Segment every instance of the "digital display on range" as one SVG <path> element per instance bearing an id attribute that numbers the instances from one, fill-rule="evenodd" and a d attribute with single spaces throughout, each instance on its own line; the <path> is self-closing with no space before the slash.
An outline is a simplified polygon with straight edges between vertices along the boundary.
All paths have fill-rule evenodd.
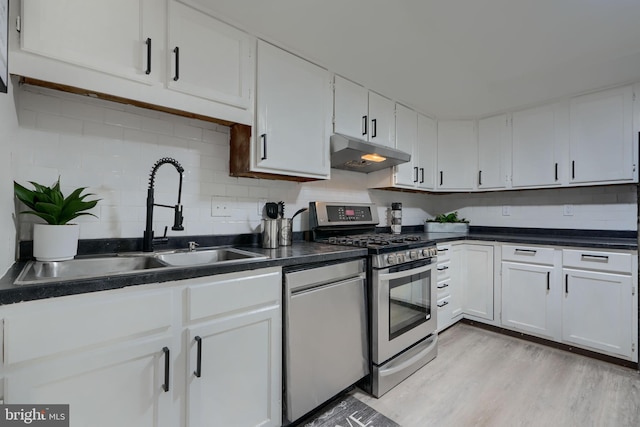
<path id="1" fill-rule="evenodd" d="M 372 217 L 371 208 L 368 206 L 326 206 L 328 222 L 362 221 L 372 221 Z"/>

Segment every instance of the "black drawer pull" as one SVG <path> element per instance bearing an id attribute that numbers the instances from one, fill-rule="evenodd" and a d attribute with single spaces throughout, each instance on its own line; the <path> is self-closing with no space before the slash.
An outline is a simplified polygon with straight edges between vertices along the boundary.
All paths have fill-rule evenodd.
<path id="1" fill-rule="evenodd" d="M 584 261 L 591 261 L 602 262 L 607 263 L 609 259 L 609 256 L 602 255 L 582 254 L 581 256 L 581 260 Z"/>
<path id="2" fill-rule="evenodd" d="M 550 289 L 550 272 L 547 272 L 547 291 L 551 290 Z"/>
<path id="3" fill-rule="evenodd" d="M 482 186 L 482 173 L 481 169 L 478 173 L 478 185 L 481 186 Z"/>
<path id="4" fill-rule="evenodd" d="M 363 131 L 362 136 L 367 135 L 368 131 L 368 118 L 365 114 L 365 116 L 362 116 L 362 121 L 363 127 L 362 129 Z"/>
<path id="5" fill-rule="evenodd" d="M 424 168 L 420 168 L 420 170 L 421 178 L 420 183 L 424 183 Z"/>
<path id="6" fill-rule="evenodd" d="M 263 148 L 261 160 L 266 160 L 267 158 L 267 134 L 265 133 L 260 136 L 260 137 L 262 140 L 262 150 Z"/>
<path id="7" fill-rule="evenodd" d="M 416 183 L 418 182 L 418 177 L 419 169 L 418 167 L 414 167 L 414 178 L 413 182 Z"/>
<path id="8" fill-rule="evenodd" d="M 441 266 L 443 267 L 438 267 L 437 270 L 439 271 L 443 271 L 448 269 L 450 267 L 448 266 Z"/>
<path id="9" fill-rule="evenodd" d="M 558 163 L 555 163 L 555 181 L 558 181 Z"/>
<path id="10" fill-rule="evenodd" d="M 440 186 L 444 185 L 443 184 L 443 171 L 440 171 Z"/>
<path id="11" fill-rule="evenodd" d="M 568 294 L 568 284 L 569 280 L 568 275 L 567 273 L 565 276 L 565 293 Z"/>
<path id="12" fill-rule="evenodd" d="M 146 42 L 147 48 L 147 67 L 145 71 L 145 74 L 149 75 L 151 72 L 151 54 L 152 42 L 151 38 L 147 38 L 145 44 Z"/>
<path id="13" fill-rule="evenodd" d="M 443 301 L 442 304 L 437 304 L 438 307 L 441 308 L 449 304 L 449 302 L 447 301 Z"/>
<path id="14" fill-rule="evenodd" d="M 162 387 L 165 393 L 169 391 L 170 377 L 170 351 L 168 347 L 164 347 L 162 350 L 164 354 L 165 358 L 164 375 L 164 383 Z"/>
<path id="15" fill-rule="evenodd" d="M 445 283 L 441 285 L 438 285 L 437 288 L 439 289 L 443 289 L 449 286 L 449 284 Z"/>
<path id="16" fill-rule="evenodd" d="M 372 133 L 371 137 L 373 138 L 377 137 L 377 119 L 373 119 L 371 120 L 372 128 Z"/>
<path id="17" fill-rule="evenodd" d="M 173 51 L 175 54 L 175 74 L 173 78 L 174 81 L 178 81 L 179 79 L 179 47 L 176 46 Z"/>
<path id="18" fill-rule="evenodd" d="M 524 254 L 533 256 L 534 255 L 537 253 L 537 250 L 527 249 L 521 249 L 517 248 L 514 252 L 516 254 Z"/>
<path id="19" fill-rule="evenodd" d="M 201 377 L 202 359 L 202 340 L 200 336 L 197 336 L 193 339 L 196 341 L 197 345 L 197 356 L 196 369 L 194 372 L 195 376 L 199 378 Z"/>

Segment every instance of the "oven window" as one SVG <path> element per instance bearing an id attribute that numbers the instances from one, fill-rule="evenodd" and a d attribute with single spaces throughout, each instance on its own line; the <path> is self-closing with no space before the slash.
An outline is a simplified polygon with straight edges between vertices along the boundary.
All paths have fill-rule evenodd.
<path id="1" fill-rule="evenodd" d="M 410 275 L 397 279 L 391 280 L 389 284 L 390 293 L 389 298 L 389 338 L 393 339 L 430 319 L 431 315 L 430 286 L 430 271 Z"/>

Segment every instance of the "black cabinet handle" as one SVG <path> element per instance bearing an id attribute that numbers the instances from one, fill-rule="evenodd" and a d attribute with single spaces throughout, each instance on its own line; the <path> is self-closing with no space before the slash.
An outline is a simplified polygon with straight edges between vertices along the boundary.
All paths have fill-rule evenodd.
<path id="1" fill-rule="evenodd" d="M 482 173 L 481 169 L 478 173 L 478 185 L 481 186 L 482 184 Z"/>
<path id="2" fill-rule="evenodd" d="M 424 168 L 420 168 L 420 170 L 421 178 L 420 183 L 424 183 Z"/>
<path id="3" fill-rule="evenodd" d="M 265 133 L 260 136 L 260 137 L 262 141 L 262 155 L 261 160 L 266 160 L 267 158 L 267 134 Z"/>
<path id="4" fill-rule="evenodd" d="M 439 289 L 443 289 L 449 286 L 449 284 L 445 283 L 440 286 L 439 284 L 437 287 Z"/>
<path id="5" fill-rule="evenodd" d="M 196 369 L 194 372 L 195 376 L 199 378 L 201 377 L 202 357 L 202 340 L 200 336 L 197 336 L 193 339 L 196 341 L 197 345 L 197 358 Z"/>
<path id="6" fill-rule="evenodd" d="M 440 171 L 440 186 L 444 185 L 443 184 L 443 171 Z"/>
<path id="7" fill-rule="evenodd" d="M 572 161 L 572 179 L 575 179 L 575 161 Z"/>
<path id="8" fill-rule="evenodd" d="M 418 182 L 418 169 L 419 169 L 418 167 L 414 167 L 414 178 L 413 182 L 415 183 Z"/>
<path id="9" fill-rule="evenodd" d="M 437 270 L 439 271 L 443 271 L 448 269 L 450 267 L 446 266 L 441 266 L 443 267 L 438 267 Z"/>
<path id="10" fill-rule="evenodd" d="M 179 48 L 180 47 L 176 46 L 173 51 L 175 54 L 175 74 L 173 78 L 174 81 L 178 81 L 179 77 Z"/>
<path id="11" fill-rule="evenodd" d="M 536 255 L 537 251 L 538 250 L 527 249 L 523 249 L 517 248 L 514 250 L 514 254 L 519 254 L 517 253 L 531 255 Z"/>
<path id="12" fill-rule="evenodd" d="M 363 123 L 363 131 L 362 135 L 367 135 L 368 131 L 368 118 L 366 115 L 362 117 Z"/>
<path id="13" fill-rule="evenodd" d="M 438 307 L 441 308 L 449 304 L 449 302 L 447 301 L 443 301 L 442 304 L 437 304 Z"/>
<path id="14" fill-rule="evenodd" d="M 565 293 L 568 294 L 568 274 L 565 274 Z"/>
<path id="15" fill-rule="evenodd" d="M 170 377 L 170 351 L 168 347 L 164 347 L 162 350 L 164 354 L 165 359 L 164 374 L 164 383 L 162 387 L 165 393 L 169 391 Z"/>
<path id="16" fill-rule="evenodd" d="M 145 74 L 149 75 L 151 72 L 151 54 L 152 42 L 151 38 L 147 38 L 145 44 L 146 42 L 147 48 L 147 67 L 145 71 Z"/>
<path id="17" fill-rule="evenodd" d="M 558 181 L 558 163 L 555 163 L 555 181 Z"/>
<path id="18" fill-rule="evenodd" d="M 372 124 L 372 133 L 371 137 L 374 138 L 377 136 L 377 119 L 373 119 L 371 120 Z"/>
<path id="19" fill-rule="evenodd" d="M 550 288 L 550 272 L 547 272 L 547 289 L 549 292 Z"/>
<path id="20" fill-rule="evenodd" d="M 450 249 L 446 248 L 439 248 L 438 247 L 437 252 L 446 252 Z"/>

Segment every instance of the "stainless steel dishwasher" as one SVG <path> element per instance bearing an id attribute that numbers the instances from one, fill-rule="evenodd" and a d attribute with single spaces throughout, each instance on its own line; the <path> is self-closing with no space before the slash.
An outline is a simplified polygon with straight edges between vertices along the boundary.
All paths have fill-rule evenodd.
<path id="1" fill-rule="evenodd" d="M 290 424 L 357 382 L 369 373 L 367 319 L 365 285 L 365 260 L 360 259 L 351 261 L 317 265 L 284 272 L 284 377 L 283 418 Z"/>

